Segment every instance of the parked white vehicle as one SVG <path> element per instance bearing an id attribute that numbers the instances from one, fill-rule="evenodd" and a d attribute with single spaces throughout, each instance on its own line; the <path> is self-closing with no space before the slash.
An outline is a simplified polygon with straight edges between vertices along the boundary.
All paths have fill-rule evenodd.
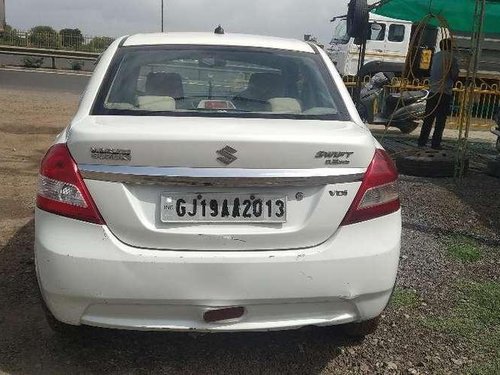
<path id="1" fill-rule="evenodd" d="M 142 330 L 251 331 L 345 324 L 351 334 L 366 335 L 375 329 L 378 317 L 389 301 L 395 282 L 400 252 L 401 218 L 395 166 L 359 118 L 343 82 L 325 52 L 305 42 L 270 37 L 197 33 L 169 33 L 128 36 L 119 39 L 104 53 L 83 96 L 76 116 L 45 156 L 41 164 L 36 213 L 36 269 L 49 323 L 58 331 L 67 331 L 79 325 Z"/>

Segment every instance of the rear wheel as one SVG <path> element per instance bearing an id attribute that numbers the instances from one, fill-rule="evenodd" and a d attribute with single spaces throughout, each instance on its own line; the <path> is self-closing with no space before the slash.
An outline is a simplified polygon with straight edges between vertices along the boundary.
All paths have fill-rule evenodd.
<path id="1" fill-rule="evenodd" d="M 348 324 L 343 327 L 345 333 L 349 336 L 353 338 L 362 339 L 366 336 L 375 333 L 379 325 L 380 320 L 380 316 L 366 321 L 356 323 L 352 323 Z"/>

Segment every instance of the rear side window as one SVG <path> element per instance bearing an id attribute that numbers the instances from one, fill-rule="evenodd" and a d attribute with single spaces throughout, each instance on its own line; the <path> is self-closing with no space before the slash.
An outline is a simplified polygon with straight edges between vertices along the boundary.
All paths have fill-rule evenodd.
<path id="1" fill-rule="evenodd" d="M 370 23 L 370 30 L 369 39 L 367 40 L 378 41 L 383 41 L 385 38 L 386 28 L 386 24 L 381 23 L 377 23 L 373 22 L 375 23 Z"/>
<path id="2" fill-rule="evenodd" d="M 392 42 L 400 42 L 404 41 L 405 35 L 405 26 L 403 25 L 395 24 L 391 24 L 389 28 L 388 40 Z"/>
<path id="3" fill-rule="evenodd" d="M 124 115 L 139 116 L 144 115 L 189 116 L 270 117 L 311 119 L 350 120 L 347 109 L 321 57 L 312 53 L 289 52 L 278 50 L 225 47 L 197 46 L 163 46 L 159 47 L 123 47 L 116 55 L 103 84 L 93 109 L 94 115 Z"/>

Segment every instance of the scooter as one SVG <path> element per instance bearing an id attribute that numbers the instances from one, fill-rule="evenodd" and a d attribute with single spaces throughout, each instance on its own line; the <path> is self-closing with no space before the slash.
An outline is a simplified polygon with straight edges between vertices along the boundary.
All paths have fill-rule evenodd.
<path id="1" fill-rule="evenodd" d="M 500 178 L 500 155 L 495 158 L 488 161 L 487 166 L 487 173 L 492 176 Z M 500 107 L 495 114 L 493 118 L 497 125 L 492 128 L 491 132 L 497 136 L 496 147 L 497 150 L 500 154 Z"/>
<path id="2" fill-rule="evenodd" d="M 496 147 L 497 151 L 500 152 L 500 110 L 499 108 L 494 117 L 494 119 L 497 125 L 491 129 L 491 132 L 497 136 Z"/>
<path id="3" fill-rule="evenodd" d="M 430 92 L 426 90 L 410 91 L 404 91 L 400 93 L 394 93 L 386 94 L 385 86 L 390 84 L 394 75 L 391 73 L 385 73 L 381 72 L 375 74 L 365 86 L 361 89 L 358 110 L 363 120 L 371 124 L 387 125 L 398 128 L 403 134 L 408 134 L 414 131 L 419 125 L 417 121 L 421 120 L 425 117 L 426 102 Z"/>

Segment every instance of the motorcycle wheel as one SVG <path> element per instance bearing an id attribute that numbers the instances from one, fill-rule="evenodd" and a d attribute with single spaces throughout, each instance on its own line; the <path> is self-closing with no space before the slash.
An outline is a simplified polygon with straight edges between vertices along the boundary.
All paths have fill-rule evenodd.
<path id="1" fill-rule="evenodd" d="M 418 123 L 414 122 L 405 122 L 403 123 L 397 123 L 393 125 L 393 126 L 397 128 L 404 134 L 409 134 L 411 133 L 418 128 Z"/>

